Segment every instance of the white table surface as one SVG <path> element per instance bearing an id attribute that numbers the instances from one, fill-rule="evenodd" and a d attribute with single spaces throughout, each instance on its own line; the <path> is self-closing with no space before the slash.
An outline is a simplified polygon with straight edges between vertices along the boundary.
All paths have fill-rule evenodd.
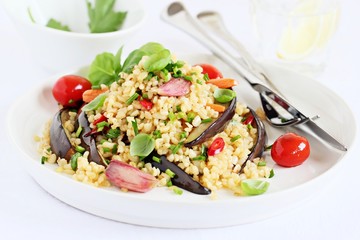
<path id="1" fill-rule="evenodd" d="M 10 142 L 6 135 L 6 112 L 13 101 L 28 90 L 31 86 L 39 84 L 52 74 L 46 71 L 33 62 L 27 46 L 2 8 L 0 8 L 0 70 L 1 94 L 0 108 L 3 115 L 0 119 L 1 132 L 0 145 L 1 152 L 0 185 L 0 239 L 73 239 L 77 238 L 88 239 L 206 239 L 360 239 L 360 210 L 359 157 L 356 151 L 351 151 L 346 158 L 346 163 L 331 186 L 320 189 L 316 195 L 295 209 L 263 221 L 238 226 L 212 229 L 194 229 L 190 230 L 174 229 L 161 229 L 130 225 L 100 218 L 76 209 L 54 198 L 40 187 L 27 173 L 17 160 L 23 155 L 13 154 L 16 149 Z M 359 17 L 360 1 L 343 0 L 342 5 L 342 15 L 339 29 L 336 36 L 326 70 L 316 79 L 337 92 L 353 110 L 359 124 L 360 122 L 360 107 L 356 102 L 360 101 L 359 73 L 360 39 Z M 159 17 L 159 12 L 172 1 L 164 0 L 160 1 L 144 1 L 149 13 L 148 20 L 143 30 L 126 46 L 132 50 L 149 41 L 157 41 L 176 52 L 194 52 L 209 53 L 206 49 L 189 37 L 161 21 Z M 249 23 L 248 0 L 233 1 L 229 0 L 213 1 L 205 0 L 185 1 L 191 12 L 195 13 L 201 10 L 217 10 L 222 13 L 229 27 L 244 43 L 250 50 L 254 52 L 253 36 Z M 358 139 L 353 148 L 360 146 Z"/>

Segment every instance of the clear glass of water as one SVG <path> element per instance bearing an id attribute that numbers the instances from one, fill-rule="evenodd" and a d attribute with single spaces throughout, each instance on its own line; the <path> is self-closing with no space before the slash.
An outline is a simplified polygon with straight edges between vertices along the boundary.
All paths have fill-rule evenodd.
<path id="1" fill-rule="evenodd" d="M 336 0 L 252 0 L 252 14 L 255 31 L 259 47 L 259 58 L 264 61 L 271 61 L 307 75 L 314 76 L 319 75 L 325 68 L 329 47 L 332 37 L 336 31 L 338 25 L 340 14 L 340 3 Z"/>

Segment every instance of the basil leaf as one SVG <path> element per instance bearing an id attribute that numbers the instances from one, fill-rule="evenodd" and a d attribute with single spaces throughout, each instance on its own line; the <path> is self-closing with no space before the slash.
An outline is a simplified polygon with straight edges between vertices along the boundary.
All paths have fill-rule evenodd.
<path id="1" fill-rule="evenodd" d="M 150 135 L 142 133 L 139 133 L 134 137 L 130 143 L 130 155 L 133 156 L 145 157 L 147 156 L 154 150 L 155 146 L 155 141 Z"/>
<path id="2" fill-rule="evenodd" d="M 119 48 L 121 49 L 119 49 L 114 57 L 114 68 L 116 73 L 118 74 L 120 73 L 122 68 L 121 65 L 121 58 L 123 47 L 123 46 Z"/>
<path id="3" fill-rule="evenodd" d="M 95 110 L 103 106 L 104 102 L 108 95 L 108 93 L 103 93 L 99 95 L 93 100 L 84 106 L 82 108 L 83 111 L 90 111 Z"/>
<path id="4" fill-rule="evenodd" d="M 154 72 L 159 71 L 165 68 L 171 60 L 171 54 L 169 50 L 165 49 L 164 49 L 159 52 L 151 55 L 149 57 L 144 63 L 144 67 L 146 71 L 150 72 Z"/>
<path id="5" fill-rule="evenodd" d="M 117 63 L 118 59 L 111 53 L 105 52 L 104 53 L 97 55 L 93 62 L 91 63 L 88 76 L 89 79 L 92 84 L 93 88 L 99 87 L 102 84 L 109 85 L 113 82 L 119 79 L 119 71 L 118 67 L 119 63 Z"/>
<path id="6" fill-rule="evenodd" d="M 133 67 L 139 63 L 142 58 L 142 57 L 146 55 L 146 52 L 143 51 L 139 49 L 135 49 L 137 50 L 132 51 L 125 60 L 122 68 L 122 72 L 129 73 L 132 71 Z"/>
<path id="7" fill-rule="evenodd" d="M 216 88 L 218 89 L 215 89 L 214 93 L 213 97 L 214 95 L 215 100 L 221 103 L 226 103 L 231 101 L 232 99 L 236 97 L 236 93 L 232 90 L 228 89 L 222 89 Z"/>
<path id="8" fill-rule="evenodd" d="M 89 20 L 89 27 L 91 33 L 100 33 L 117 31 L 122 25 L 127 15 L 127 11 L 121 12 L 122 11 L 116 12 L 113 10 L 114 6 L 116 0 L 95 0 L 94 8 L 88 0 L 87 3 L 88 12 Z"/>
<path id="9" fill-rule="evenodd" d="M 165 49 L 160 43 L 152 42 L 150 42 L 146 44 L 141 47 L 140 46 L 140 50 L 144 51 L 146 54 L 146 55 L 150 55 L 149 56 L 153 54 L 157 53 Z"/>
<path id="10" fill-rule="evenodd" d="M 71 31 L 69 27 L 67 25 L 63 25 L 58 21 L 52 18 L 48 21 L 48 22 L 46 26 L 50 28 L 56 29 L 59 30 L 66 31 L 70 32 Z"/>
<path id="11" fill-rule="evenodd" d="M 266 192 L 270 184 L 269 182 L 255 179 L 247 179 L 242 181 L 241 182 L 241 188 L 245 194 L 250 195 L 258 195 L 262 194 Z"/>

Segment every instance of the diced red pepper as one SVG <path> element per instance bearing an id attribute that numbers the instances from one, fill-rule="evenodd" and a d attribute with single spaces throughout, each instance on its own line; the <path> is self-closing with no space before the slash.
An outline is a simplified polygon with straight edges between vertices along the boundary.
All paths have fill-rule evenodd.
<path id="1" fill-rule="evenodd" d="M 213 141 L 208 149 L 208 153 L 207 151 L 208 156 L 213 156 L 219 153 L 224 149 L 225 143 L 223 139 L 224 138 L 219 137 L 217 138 Z"/>
<path id="2" fill-rule="evenodd" d="M 139 101 L 142 106 L 147 110 L 151 110 L 153 106 L 153 104 L 149 99 L 145 99 L 141 97 L 139 97 Z"/>

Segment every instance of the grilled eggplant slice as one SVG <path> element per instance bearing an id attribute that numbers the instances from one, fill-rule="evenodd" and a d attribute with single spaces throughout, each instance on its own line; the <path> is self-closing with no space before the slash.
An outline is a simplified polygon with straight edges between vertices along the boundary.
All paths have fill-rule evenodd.
<path id="1" fill-rule="evenodd" d="M 71 156 L 76 152 L 74 147 L 71 143 L 69 139 L 70 139 L 70 134 L 66 129 L 64 126 L 65 122 L 70 119 L 69 118 L 69 111 L 71 111 L 67 108 L 63 108 L 56 113 L 53 119 L 52 124 L 50 130 L 50 144 L 52 152 L 56 154 L 59 157 L 67 159 L 65 160 L 70 160 Z"/>
<path id="2" fill-rule="evenodd" d="M 214 136 L 218 133 L 224 130 L 227 125 L 229 122 L 233 117 L 235 113 L 237 99 L 235 98 L 234 97 L 226 109 L 217 119 L 212 121 L 212 122 L 207 123 L 203 123 L 198 127 L 193 130 L 185 141 L 184 146 L 187 147 L 191 147 L 200 144 L 204 142 L 208 139 Z"/>
<path id="3" fill-rule="evenodd" d="M 261 157 L 265 148 L 267 141 L 267 136 L 264 124 L 263 123 L 253 109 L 249 108 L 250 112 L 249 111 L 248 115 L 252 115 L 254 118 L 254 127 L 257 128 L 257 138 L 253 148 L 246 161 L 251 160 L 255 159 L 253 158 Z M 246 163 L 245 161 L 244 165 Z"/>
<path id="4" fill-rule="evenodd" d="M 79 115 L 77 121 L 77 125 L 82 127 L 82 131 L 80 135 L 81 142 L 81 146 L 85 148 L 87 152 L 88 150 L 89 152 L 89 161 L 92 161 L 98 164 L 105 166 L 107 165 L 104 159 L 98 151 L 96 144 L 95 137 L 90 134 L 91 130 L 90 125 L 87 119 L 86 115 L 84 111 L 82 111 Z"/>
<path id="5" fill-rule="evenodd" d="M 172 179 L 171 177 L 172 184 L 186 190 L 196 194 L 205 195 L 211 194 L 211 190 L 203 186 L 198 182 L 196 181 L 179 167 L 175 164 L 171 162 L 167 159 L 165 155 L 160 155 L 155 151 L 153 151 L 150 155 L 145 158 L 144 161 L 151 164 L 158 169 L 163 172 L 166 172 L 167 169 L 171 170 L 175 175 Z M 159 159 L 159 161 L 155 161 L 153 160 L 154 158 Z"/>

